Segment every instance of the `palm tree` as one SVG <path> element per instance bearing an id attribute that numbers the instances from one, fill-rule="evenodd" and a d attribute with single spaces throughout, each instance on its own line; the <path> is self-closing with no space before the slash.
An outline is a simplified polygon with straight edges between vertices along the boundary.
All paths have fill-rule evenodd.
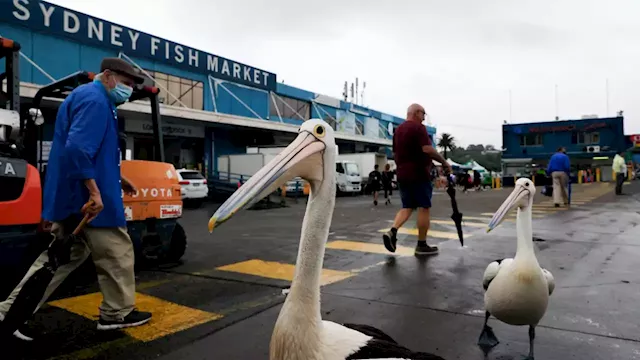
<path id="1" fill-rule="evenodd" d="M 444 154 L 444 158 L 447 159 L 447 150 L 453 151 L 455 147 L 455 141 L 454 137 L 447 133 L 443 133 L 438 141 L 437 146 L 443 150 Z"/>

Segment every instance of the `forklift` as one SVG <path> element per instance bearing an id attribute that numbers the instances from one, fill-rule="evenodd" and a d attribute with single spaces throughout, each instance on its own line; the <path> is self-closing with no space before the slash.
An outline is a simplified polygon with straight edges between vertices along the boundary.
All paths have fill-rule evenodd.
<path id="1" fill-rule="evenodd" d="M 58 106 L 75 88 L 93 82 L 95 74 L 87 71 L 79 71 L 49 84 L 39 89 L 32 100 L 20 99 L 19 65 L 20 45 L 10 40 L 0 38 L 7 69 L 0 76 L 0 82 L 7 80 L 7 92 L 0 95 L 4 109 L 0 110 L 0 137 L 0 150 L 0 261 L 0 269 L 5 265 L 15 265 L 16 259 L 30 258 L 30 265 L 39 252 L 31 260 L 32 254 L 25 249 L 34 244 L 40 252 L 44 250 L 42 243 L 34 240 L 45 228 L 41 215 L 42 209 L 42 193 L 46 171 L 44 126 L 54 123 Z M 153 161 L 126 160 L 126 135 L 120 131 L 121 171 L 138 189 L 138 193 L 130 196 L 123 193 L 128 232 L 132 240 L 136 255 L 136 268 L 178 262 L 184 254 L 187 246 L 187 238 L 184 229 L 178 222 L 182 215 L 181 187 L 174 166 L 165 162 L 161 116 L 159 109 L 159 89 L 148 86 L 136 86 L 129 101 L 148 100 L 151 110 L 155 147 Z M 13 168 L 15 173 L 5 177 L 2 173 L 2 166 Z M 119 117 L 119 129 L 124 129 L 124 118 Z M 22 251 L 17 257 L 14 248 Z"/>
<path id="2" fill-rule="evenodd" d="M 20 45 L 10 39 L 0 38 L 0 60 L 5 60 L 4 72 L 0 73 L 0 271 L 3 275 L 3 280 L 0 284 L 0 298 L 6 296 L 32 263 L 46 247 L 48 236 L 44 233 L 41 220 L 42 204 L 42 192 L 40 173 L 33 163 L 28 163 L 24 157 L 23 147 L 19 137 L 22 113 L 19 92 L 19 61 Z M 6 82 L 6 93 L 2 87 Z"/>

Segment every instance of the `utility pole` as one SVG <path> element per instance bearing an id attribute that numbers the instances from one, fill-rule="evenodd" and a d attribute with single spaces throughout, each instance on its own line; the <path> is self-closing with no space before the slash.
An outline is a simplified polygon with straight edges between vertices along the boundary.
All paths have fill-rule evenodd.
<path id="1" fill-rule="evenodd" d="M 346 81 L 344 82 L 343 95 L 342 93 L 345 102 L 349 101 L 348 100 L 348 82 Z"/>
<path id="2" fill-rule="evenodd" d="M 609 115 L 609 81 L 607 77 L 606 82 L 606 102 L 606 112 L 605 116 L 608 117 Z"/>
<path id="3" fill-rule="evenodd" d="M 556 83 L 555 88 L 555 119 L 556 121 L 559 120 L 559 113 L 558 96 L 558 86 Z"/>
<path id="4" fill-rule="evenodd" d="M 358 89 L 359 84 L 358 80 L 358 77 L 356 77 L 355 82 L 355 94 L 356 94 L 355 99 L 355 103 L 357 106 L 358 102 L 358 98 L 359 96 Z"/>

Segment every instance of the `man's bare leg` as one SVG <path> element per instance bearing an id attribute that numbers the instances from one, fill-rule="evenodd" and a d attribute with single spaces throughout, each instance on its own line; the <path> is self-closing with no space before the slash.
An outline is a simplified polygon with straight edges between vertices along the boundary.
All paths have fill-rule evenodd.
<path id="1" fill-rule="evenodd" d="M 403 208 L 397 212 L 396 216 L 394 220 L 393 226 L 396 230 L 403 226 L 408 220 L 411 216 L 413 212 L 413 209 Z"/>

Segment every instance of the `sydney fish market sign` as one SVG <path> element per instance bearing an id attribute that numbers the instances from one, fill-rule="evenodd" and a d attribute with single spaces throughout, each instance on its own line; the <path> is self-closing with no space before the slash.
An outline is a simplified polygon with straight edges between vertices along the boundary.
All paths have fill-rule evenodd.
<path id="1" fill-rule="evenodd" d="M 61 36 L 90 45 L 115 49 L 123 52 L 129 56 L 150 59 L 188 70 L 212 75 L 213 77 L 267 90 L 275 90 L 276 84 L 276 75 L 256 68 L 198 50 L 135 30 L 52 4 L 43 1 L 27 0 L 0 0 L 0 22 L 6 22 L 20 25 L 49 34 Z"/>

